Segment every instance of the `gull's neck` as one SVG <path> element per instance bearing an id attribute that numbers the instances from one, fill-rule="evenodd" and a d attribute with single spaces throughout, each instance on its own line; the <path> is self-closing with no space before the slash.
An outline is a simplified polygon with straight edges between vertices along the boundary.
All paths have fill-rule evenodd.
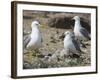
<path id="1" fill-rule="evenodd" d="M 39 29 L 38 26 L 34 26 L 33 28 L 32 26 L 32 30 L 31 34 L 34 34 L 37 33 L 35 34 L 39 33 Z"/>
<path id="2" fill-rule="evenodd" d="M 75 20 L 75 28 L 80 28 L 81 26 L 80 20 Z"/>

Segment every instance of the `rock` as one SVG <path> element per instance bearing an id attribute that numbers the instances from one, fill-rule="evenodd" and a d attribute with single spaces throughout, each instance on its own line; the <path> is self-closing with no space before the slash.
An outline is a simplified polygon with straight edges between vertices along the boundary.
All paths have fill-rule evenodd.
<path id="1" fill-rule="evenodd" d="M 49 41 L 52 43 L 56 43 L 56 41 L 54 40 Z"/>
<path id="2" fill-rule="evenodd" d="M 50 57 L 49 57 L 48 61 L 51 62 L 57 62 L 58 60 L 58 58 L 56 54 L 54 54 Z"/>
<path id="3" fill-rule="evenodd" d="M 41 54 L 38 54 L 37 57 L 40 58 L 44 58 L 45 56 Z"/>
<path id="4" fill-rule="evenodd" d="M 67 52 L 65 49 L 60 49 L 56 51 L 53 55 L 57 57 L 58 60 L 63 60 L 69 56 L 68 50 Z"/>
<path id="5" fill-rule="evenodd" d="M 69 56 L 69 54 L 67 50 L 63 49 L 64 50 L 61 50 L 60 54 L 60 58 L 64 59 Z"/>
<path id="6" fill-rule="evenodd" d="M 32 68 L 30 63 L 26 62 L 24 62 L 23 67 L 23 69 L 31 69 Z"/>
<path id="7" fill-rule="evenodd" d="M 71 18 L 65 16 L 60 14 L 57 14 L 59 15 L 55 15 L 54 17 L 49 18 L 48 25 L 48 26 L 52 27 L 61 28 L 67 29 L 71 28 L 70 24 L 71 26 Z"/>

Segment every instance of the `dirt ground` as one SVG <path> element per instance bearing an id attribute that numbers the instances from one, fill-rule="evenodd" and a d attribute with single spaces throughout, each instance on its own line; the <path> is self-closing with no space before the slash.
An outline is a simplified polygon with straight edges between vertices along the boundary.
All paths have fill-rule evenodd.
<path id="1" fill-rule="evenodd" d="M 31 22 L 37 18 L 38 18 L 38 19 L 42 25 L 42 26 L 38 28 L 40 29 L 42 36 L 43 39 L 42 46 L 39 50 L 39 52 L 35 52 L 33 49 L 32 51 L 28 50 L 26 54 L 26 52 L 23 53 L 23 68 L 26 69 L 42 68 L 63 67 L 67 67 L 84 66 L 90 66 L 91 64 L 91 51 L 90 53 L 91 47 L 91 41 L 86 41 L 82 42 L 86 45 L 86 48 L 82 47 L 81 46 L 81 50 L 85 53 L 81 53 L 81 56 L 77 58 L 78 57 L 71 57 L 67 56 L 66 58 L 63 54 L 64 53 L 63 50 L 64 50 L 63 43 L 63 38 L 62 36 L 65 31 L 72 30 L 71 28 L 69 29 L 59 28 L 55 27 L 51 27 L 48 25 L 46 25 L 44 21 L 47 20 L 47 15 L 49 14 L 44 14 L 46 15 L 46 19 L 45 20 L 45 16 L 40 16 L 40 14 L 38 14 L 38 15 L 34 17 L 34 12 L 32 15 L 31 12 L 26 14 L 27 11 L 23 13 L 26 15 L 24 15 L 23 20 L 23 30 L 25 34 L 29 34 L 31 31 Z M 82 17 L 85 17 L 82 15 L 87 15 L 85 14 L 77 14 L 78 15 Z M 76 15 L 76 12 L 74 15 L 74 13 L 70 15 L 72 16 Z M 29 14 L 31 14 L 31 16 L 26 16 Z M 67 12 L 66 15 L 68 15 Z M 23 36 L 24 38 L 24 35 Z"/>

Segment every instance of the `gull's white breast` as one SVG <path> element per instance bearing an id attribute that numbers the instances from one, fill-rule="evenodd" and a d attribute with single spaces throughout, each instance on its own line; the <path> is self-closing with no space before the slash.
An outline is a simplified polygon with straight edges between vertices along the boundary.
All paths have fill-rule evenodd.
<path id="1" fill-rule="evenodd" d="M 38 29 L 36 28 L 35 30 L 35 27 L 33 31 L 32 29 L 32 34 L 30 35 L 31 37 L 31 39 L 27 46 L 28 49 L 29 47 L 35 49 L 41 47 L 41 35 Z"/>
<path id="2" fill-rule="evenodd" d="M 75 47 L 72 42 L 72 39 L 68 36 L 67 35 L 64 39 L 64 48 L 67 49 L 71 49 L 76 51 Z"/>

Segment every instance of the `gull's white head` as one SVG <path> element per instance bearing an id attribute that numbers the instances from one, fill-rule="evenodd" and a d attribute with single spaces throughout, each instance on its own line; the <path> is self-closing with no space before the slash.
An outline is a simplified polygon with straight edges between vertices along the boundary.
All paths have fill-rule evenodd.
<path id="1" fill-rule="evenodd" d="M 33 21 L 31 25 L 32 29 L 34 27 L 39 27 L 40 25 L 38 21 Z"/>
<path id="2" fill-rule="evenodd" d="M 73 38 L 75 37 L 74 32 L 68 31 L 67 30 L 64 34 L 65 36 L 69 36 Z"/>
<path id="3" fill-rule="evenodd" d="M 80 20 L 80 17 L 78 16 L 74 16 L 73 19 L 76 20 Z"/>
<path id="4" fill-rule="evenodd" d="M 70 34 L 70 31 L 66 31 L 64 34 L 65 36 Z"/>

